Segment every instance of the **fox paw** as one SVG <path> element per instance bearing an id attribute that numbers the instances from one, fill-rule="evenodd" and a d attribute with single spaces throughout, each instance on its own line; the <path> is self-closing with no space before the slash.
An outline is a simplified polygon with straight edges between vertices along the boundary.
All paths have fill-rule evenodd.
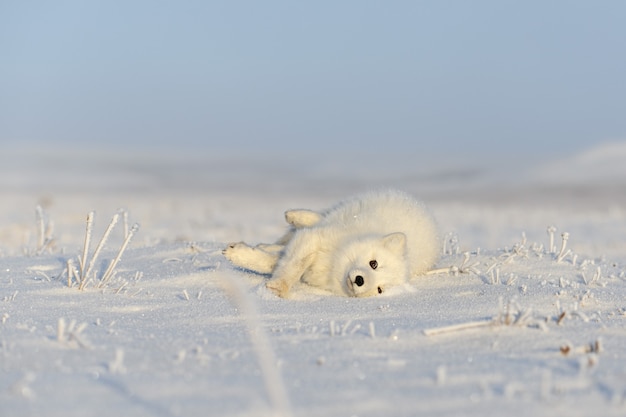
<path id="1" fill-rule="evenodd" d="M 245 263 L 252 253 L 254 249 L 243 242 L 236 243 L 230 243 L 221 253 L 232 263 L 239 266 Z"/>
<path id="2" fill-rule="evenodd" d="M 285 219 L 287 223 L 297 228 L 309 227 L 313 226 L 318 223 L 321 219 L 321 215 L 319 213 L 309 210 L 304 210 L 289 210 L 285 212 Z"/>
<path id="3" fill-rule="evenodd" d="M 287 298 L 289 291 L 290 287 L 285 281 L 278 279 L 271 279 L 266 283 L 266 287 L 271 291 L 278 296 L 282 298 Z"/>

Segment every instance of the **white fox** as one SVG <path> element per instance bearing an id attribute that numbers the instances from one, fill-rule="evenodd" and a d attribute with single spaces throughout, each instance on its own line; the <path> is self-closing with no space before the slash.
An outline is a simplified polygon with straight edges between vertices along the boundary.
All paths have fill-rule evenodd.
<path id="1" fill-rule="evenodd" d="M 440 252 L 440 239 L 434 219 L 423 205 L 404 192 L 393 190 L 373 192 L 350 198 L 321 213 L 309 210 L 290 210 L 285 213 L 286 220 L 291 226 L 290 230 L 274 244 L 262 244 L 252 247 L 242 242 L 230 244 L 222 253 L 236 266 L 263 274 L 272 274 L 265 286 L 281 297 L 287 297 L 292 286 L 300 280 L 312 286 L 322 288 L 338 295 L 361 297 L 379 294 L 391 287 L 405 283 L 412 277 L 424 274 L 434 265 Z"/>

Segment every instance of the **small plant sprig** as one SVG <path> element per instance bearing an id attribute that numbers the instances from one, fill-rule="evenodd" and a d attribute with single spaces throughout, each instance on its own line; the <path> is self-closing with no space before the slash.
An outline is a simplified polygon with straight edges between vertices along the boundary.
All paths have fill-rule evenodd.
<path id="1" fill-rule="evenodd" d="M 56 340 L 61 343 L 71 348 L 82 348 L 86 349 L 90 348 L 89 343 L 83 338 L 82 332 L 86 329 L 87 325 L 85 322 L 77 326 L 76 320 L 71 320 L 68 325 L 63 317 L 58 320 L 57 329 Z"/>
<path id="2" fill-rule="evenodd" d="M 37 205 L 35 212 L 36 216 L 37 230 L 37 244 L 35 250 L 35 255 L 40 255 L 42 254 L 53 245 L 54 241 L 53 232 L 54 226 L 53 222 L 48 219 L 41 205 Z"/>
<path id="3" fill-rule="evenodd" d="M 74 277 L 78 283 L 78 289 L 83 290 L 86 286 L 98 258 L 112 231 L 118 222 L 121 214 L 124 219 L 124 240 L 116 256 L 108 266 L 101 278 L 98 287 L 100 288 L 104 287 L 114 274 L 115 269 L 128 245 L 135 234 L 139 229 L 139 225 L 136 223 L 128 230 L 127 213 L 124 211 L 120 211 L 113 216 L 111 221 L 97 245 L 89 261 L 87 263 L 91 242 L 95 212 L 93 211 L 87 215 L 85 237 L 82 254 L 78 258 L 79 270 L 77 272 L 71 259 L 67 261 L 68 285 L 71 287 Z"/>
<path id="4" fill-rule="evenodd" d="M 554 233 L 555 233 L 557 229 L 555 226 L 551 225 L 547 227 L 547 232 L 549 240 L 548 248 L 547 249 L 549 253 L 555 253 L 556 249 L 554 245 Z"/>
<path id="5" fill-rule="evenodd" d="M 460 250 L 459 239 L 457 233 L 449 232 L 444 239 L 442 249 L 443 254 L 446 255 L 450 254 L 451 255 L 459 254 Z"/>
<path id="6" fill-rule="evenodd" d="M 424 335 L 429 336 L 435 336 L 441 334 L 471 329 L 489 327 L 498 327 L 505 326 L 526 328 L 533 327 L 547 331 L 544 321 L 534 318 L 531 309 L 522 309 L 515 301 L 509 300 L 505 307 L 501 298 L 499 301 L 499 310 L 497 316 L 489 319 L 473 321 L 445 326 L 427 329 L 423 330 Z"/>
<path id="7" fill-rule="evenodd" d="M 255 303 L 248 293 L 245 287 L 236 279 L 223 279 L 222 282 L 225 290 L 233 305 L 237 307 L 245 325 L 253 348 L 256 354 L 264 384 L 271 403 L 274 409 L 274 415 L 287 417 L 293 415 L 287 388 L 277 363 L 278 363 L 274 350 L 266 333 Z"/>
<path id="8" fill-rule="evenodd" d="M 602 276 L 602 272 L 601 267 L 598 266 L 595 271 L 593 276 L 589 279 L 585 273 L 585 270 L 581 271 L 581 275 L 585 284 L 588 285 L 593 284 L 598 282 Z"/>
<path id="9" fill-rule="evenodd" d="M 511 250 L 506 249 L 498 258 L 498 262 L 490 267 L 487 273 L 489 273 L 497 264 L 501 264 L 501 265 L 513 262 L 514 259 L 519 258 L 528 258 L 529 254 L 529 250 L 527 246 L 527 240 L 525 232 L 523 232 L 521 237 L 521 241 L 514 244 Z"/>
<path id="10" fill-rule="evenodd" d="M 466 274 L 473 273 L 477 275 L 481 273 L 476 267 L 481 263 L 479 262 L 470 263 L 470 252 L 464 252 L 463 254 L 464 258 L 460 266 L 453 265 L 449 267 L 432 270 L 428 271 L 425 275 L 433 275 L 438 274 L 447 273 L 451 275 L 456 276 L 460 274 Z"/>
<path id="11" fill-rule="evenodd" d="M 559 347 L 560 352 L 565 356 L 572 354 L 584 354 L 593 353 L 597 354 L 602 352 L 603 348 L 602 339 L 598 338 L 593 341 L 587 344 L 578 346 L 574 346 L 569 343 L 565 343 Z"/>
<path id="12" fill-rule="evenodd" d="M 548 226 L 547 230 L 549 241 L 549 245 L 547 249 L 550 254 L 553 254 L 556 261 L 558 263 L 562 262 L 567 256 L 572 255 L 572 251 L 567 248 L 567 243 L 570 236 L 568 232 L 561 233 L 562 243 L 561 241 L 561 246 L 558 252 L 555 243 L 555 233 L 558 229 L 554 226 Z M 576 260 L 575 255 L 573 255 L 572 263 L 575 264 Z"/>
<path id="13" fill-rule="evenodd" d="M 559 263 L 567 256 L 572 252 L 570 250 L 566 250 L 567 242 L 569 238 L 569 233 L 565 232 L 564 231 L 561 235 L 562 238 L 562 242 L 560 250 L 556 258 L 557 263 Z"/>

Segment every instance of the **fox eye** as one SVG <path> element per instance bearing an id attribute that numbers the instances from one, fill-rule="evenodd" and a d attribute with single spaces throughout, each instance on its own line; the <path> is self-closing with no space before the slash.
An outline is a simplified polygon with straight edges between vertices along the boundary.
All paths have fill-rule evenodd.
<path id="1" fill-rule="evenodd" d="M 380 286 L 377 288 L 379 294 L 382 294 L 383 290 Z"/>
<path id="2" fill-rule="evenodd" d="M 370 267 L 375 270 L 378 266 L 378 262 L 375 260 L 371 260 L 369 263 Z"/>

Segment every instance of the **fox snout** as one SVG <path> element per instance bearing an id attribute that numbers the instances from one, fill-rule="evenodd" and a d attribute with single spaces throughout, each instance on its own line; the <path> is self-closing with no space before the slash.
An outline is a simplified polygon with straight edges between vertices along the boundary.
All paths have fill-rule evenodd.
<path id="1" fill-rule="evenodd" d="M 369 272 L 361 269 L 355 269 L 348 272 L 345 281 L 345 285 L 347 286 L 349 294 L 356 297 L 361 297 L 370 296 L 383 293 L 384 289 L 382 284 Z"/>
<path id="2" fill-rule="evenodd" d="M 348 273 L 348 277 L 347 278 L 351 287 L 353 288 L 354 286 L 358 287 L 362 287 L 365 283 L 365 279 L 364 274 L 362 271 L 358 270 L 353 270 Z"/>

